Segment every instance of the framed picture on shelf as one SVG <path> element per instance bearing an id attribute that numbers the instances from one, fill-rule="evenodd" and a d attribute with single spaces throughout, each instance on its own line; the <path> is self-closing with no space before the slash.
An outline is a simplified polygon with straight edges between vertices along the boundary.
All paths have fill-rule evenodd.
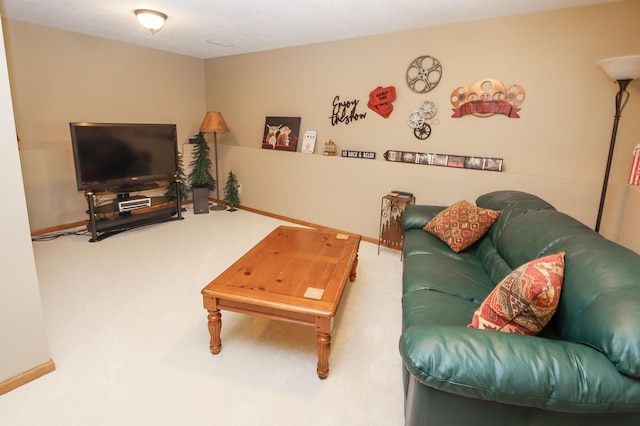
<path id="1" fill-rule="evenodd" d="M 302 143 L 300 152 L 305 153 L 314 153 L 317 134 L 317 132 L 313 130 L 306 130 L 303 135 Z"/>
<path id="2" fill-rule="evenodd" d="M 301 117 L 270 117 L 266 117 L 264 134 L 262 141 L 262 148 L 285 151 L 296 152 L 300 127 Z"/>

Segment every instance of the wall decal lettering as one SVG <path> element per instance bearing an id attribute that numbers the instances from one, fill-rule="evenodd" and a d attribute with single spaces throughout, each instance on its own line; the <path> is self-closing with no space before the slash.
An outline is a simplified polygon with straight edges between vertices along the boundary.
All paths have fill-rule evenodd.
<path id="1" fill-rule="evenodd" d="M 331 117 L 331 124 L 334 126 L 340 123 L 348 124 L 354 121 L 366 118 L 366 113 L 358 113 L 356 109 L 359 103 L 359 100 L 340 101 L 339 95 L 334 97 L 333 104 L 333 108 Z"/>

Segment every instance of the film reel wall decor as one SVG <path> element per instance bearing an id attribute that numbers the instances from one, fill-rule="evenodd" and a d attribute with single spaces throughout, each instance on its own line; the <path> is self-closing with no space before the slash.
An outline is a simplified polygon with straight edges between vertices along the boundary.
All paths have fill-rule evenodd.
<path id="1" fill-rule="evenodd" d="M 406 72 L 406 82 L 410 89 L 415 92 L 421 94 L 429 92 L 435 88 L 441 80 L 442 74 L 442 64 L 435 58 L 428 55 L 416 57 L 409 65 Z M 437 113 L 437 109 L 433 101 L 426 100 L 418 108 L 410 113 L 408 120 L 408 124 L 413 130 L 414 136 L 420 140 L 425 140 L 432 134 L 431 122 Z"/>
<path id="2" fill-rule="evenodd" d="M 506 86 L 498 80 L 488 78 L 476 82 L 470 87 L 459 87 L 454 90 L 451 95 L 450 100 L 454 108 L 452 118 L 459 118 L 465 115 L 471 114 L 478 117 L 487 117 L 497 114 L 503 114 L 510 118 L 521 118 L 518 114 L 520 110 L 519 106 L 524 102 L 526 94 L 524 88 L 516 84 Z"/>
<path id="3" fill-rule="evenodd" d="M 410 89 L 417 93 L 423 94 L 433 90 L 438 84 L 442 76 L 442 64 L 435 58 L 429 55 L 425 55 L 415 58 L 410 64 L 406 72 L 406 81 Z"/>
<path id="4" fill-rule="evenodd" d="M 437 109 L 434 102 L 427 100 L 422 103 L 417 110 L 412 111 L 409 116 L 408 123 L 409 126 L 414 129 L 414 136 L 421 140 L 427 139 L 431 134 L 431 127 L 429 120 L 435 122 L 434 118 L 437 113 Z"/>

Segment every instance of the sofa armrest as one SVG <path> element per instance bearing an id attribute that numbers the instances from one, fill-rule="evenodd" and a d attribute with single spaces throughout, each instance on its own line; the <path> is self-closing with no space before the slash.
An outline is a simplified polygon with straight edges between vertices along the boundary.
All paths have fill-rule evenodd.
<path id="1" fill-rule="evenodd" d="M 497 402 L 565 412 L 636 412 L 640 410 L 640 382 L 621 374 L 605 355 L 586 345 L 536 337 L 473 329 L 457 326 L 414 326 L 405 330 L 400 340 L 400 350 L 406 370 L 422 384 L 443 391 L 467 397 L 489 400 Z"/>
<path id="2" fill-rule="evenodd" d="M 403 215 L 403 230 L 414 229 L 421 229 L 441 211 L 447 207 L 445 206 L 412 205 L 407 205 Z"/>

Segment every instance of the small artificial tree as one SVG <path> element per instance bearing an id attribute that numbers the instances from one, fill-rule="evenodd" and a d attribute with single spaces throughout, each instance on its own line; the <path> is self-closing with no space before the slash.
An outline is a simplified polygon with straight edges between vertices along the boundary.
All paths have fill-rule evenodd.
<path id="1" fill-rule="evenodd" d="M 186 201 L 188 198 L 189 190 L 185 182 L 186 178 L 183 167 L 183 155 L 179 150 L 178 152 L 177 179 L 177 181 L 171 181 L 164 196 L 169 196 L 170 198 L 176 200 L 179 194 L 181 201 Z"/>
<path id="2" fill-rule="evenodd" d="M 230 207 L 229 211 L 233 212 L 237 209 L 234 207 L 240 204 L 238 188 L 238 182 L 236 177 L 232 170 L 230 171 L 224 189 L 224 200 Z"/>
<path id="3" fill-rule="evenodd" d="M 210 149 L 202 132 L 199 132 L 197 136 L 197 145 L 194 158 L 190 164 L 193 168 L 188 177 L 189 183 L 191 184 L 191 188 L 196 187 L 205 187 L 211 190 L 215 190 L 216 183 L 209 170 L 212 163 L 209 155 Z"/>

